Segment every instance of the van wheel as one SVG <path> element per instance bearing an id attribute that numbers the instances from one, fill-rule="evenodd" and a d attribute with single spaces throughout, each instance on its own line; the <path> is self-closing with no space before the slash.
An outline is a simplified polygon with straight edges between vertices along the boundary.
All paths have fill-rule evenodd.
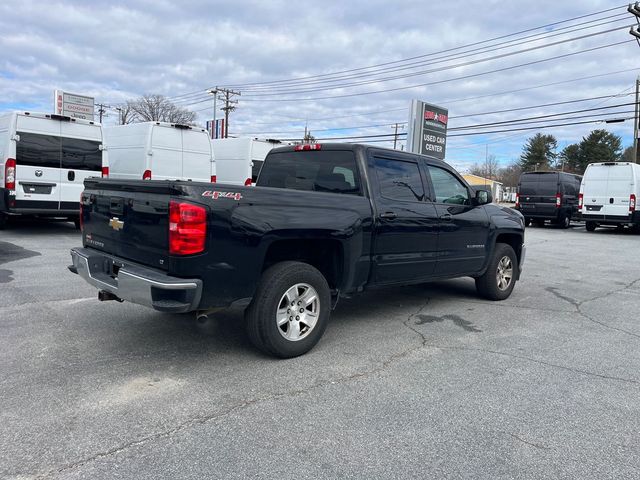
<path id="1" fill-rule="evenodd" d="M 77 230 L 80 230 L 81 226 L 80 223 L 80 219 L 78 218 L 74 218 L 73 221 L 74 225 Z"/>
<path id="2" fill-rule="evenodd" d="M 4 230 L 8 223 L 8 216 L 5 214 L 0 212 L 0 230 Z"/>
<path id="3" fill-rule="evenodd" d="M 590 232 L 596 231 L 595 230 L 597 226 L 596 222 L 591 221 L 587 221 L 585 225 L 586 225 L 586 230 Z"/>
<path id="4" fill-rule="evenodd" d="M 518 264 L 517 257 L 513 249 L 510 245 L 502 243 L 497 243 L 487 269 L 483 275 L 475 279 L 476 287 L 479 294 L 483 297 L 492 300 L 503 300 L 509 297 L 515 285 L 518 271 Z"/>
<path id="5" fill-rule="evenodd" d="M 529 218 L 525 218 L 524 223 L 526 227 L 530 226 L 531 224 L 531 219 Z"/>
<path id="6" fill-rule="evenodd" d="M 545 225 L 545 220 L 543 219 L 537 219 L 533 220 L 534 225 L 538 227 L 544 227 Z"/>
<path id="7" fill-rule="evenodd" d="M 252 343 L 263 352 L 282 358 L 289 358 L 301 355 L 312 349 L 321 338 L 327 326 L 330 315 L 331 303 L 330 289 L 324 276 L 313 266 L 301 262 L 285 261 L 272 266 L 264 272 L 252 301 L 245 313 L 247 333 Z"/>
<path id="8" fill-rule="evenodd" d="M 568 229 L 570 226 L 571 221 L 570 214 L 565 214 L 560 217 L 558 224 L 562 229 Z"/>

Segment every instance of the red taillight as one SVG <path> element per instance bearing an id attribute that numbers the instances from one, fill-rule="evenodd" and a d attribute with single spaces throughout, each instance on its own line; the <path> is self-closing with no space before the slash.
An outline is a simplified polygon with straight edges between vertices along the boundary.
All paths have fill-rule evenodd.
<path id="1" fill-rule="evenodd" d="M 211 183 L 216 183 L 217 181 L 217 176 L 215 175 L 211 175 Z"/>
<path id="2" fill-rule="evenodd" d="M 145 170 L 142 177 L 143 180 L 151 180 L 152 176 L 151 170 Z"/>
<path id="3" fill-rule="evenodd" d="M 629 205 L 629 213 L 634 213 L 636 206 L 636 196 L 635 194 L 631 194 L 630 196 Z"/>
<path id="4" fill-rule="evenodd" d="M 520 194 L 518 193 L 516 193 L 515 208 L 519 208 L 520 206 Z"/>
<path id="5" fill-rule="evenodd" d="M 578 202 L 578 211 L 582 212 L 583 208 L 583 204 L 584 200 L 583 197 L 583 193 L 579 193 Z"/>
<path id="6" fill-rule="evenodd" d="M 321 150 L 321 144 L 304 144 L 300 145 L 296 145 L 294 148 L 294 151 L 302 151 L 317 150 Z"/>
<path id="7" fill-rule="evenodd" d="M 559 193 L 557 193 L 556 196 L 556 206 L 558 209 L 561 205 L 562 201 L 562 195 Z"/>
<path id="8" fill-rule="evenodd" d="M 108 178 L 109 176 L 109 167 L 107 166 L 103 166 L 102 169 L 102 178 Z"/>
<path id="9" fill-rule="evenodd" d="M 251 186 L 252 182 L 252 179 L 251 178 L 247 178 L 244 183 L 245 186 Z"/>
<path id="10" fill-rule="evenodd" d="M 4 174 L 5 182 L 5 188 L 9 190 L 15 190 L 16 166 L 16 159 L 8 158 L 5 163 L 5 170 Z"/>
<path id="11" fill-rule="evenodd" d="M 206 236 L 206 208 L 201 206 L 171 200 L 170 204 L 169 215 L 169 253 L 172 255 L 185 255 L 196 254 L 204 251 Z"/>
<path id="12" fill-rule="evenodd" d="M 80 199 L 79 218 L 80 231 L 82 232 L 83 230 L 84 225 L 83 212 L 83 194 L 81 194 Z"/>

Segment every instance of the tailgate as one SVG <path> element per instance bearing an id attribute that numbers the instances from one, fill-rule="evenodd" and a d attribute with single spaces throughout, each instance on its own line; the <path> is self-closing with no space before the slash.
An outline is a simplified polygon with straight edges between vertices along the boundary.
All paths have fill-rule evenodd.
<path id="1" fill-rule="evenodd" d="M 86 180 L 82 200 L 83 245 L 143 264 L 166 270 L 168 266 L 168 240 L 169 204 L 171 196 L 171 188 L 168 182 L 131 181 Z"/>

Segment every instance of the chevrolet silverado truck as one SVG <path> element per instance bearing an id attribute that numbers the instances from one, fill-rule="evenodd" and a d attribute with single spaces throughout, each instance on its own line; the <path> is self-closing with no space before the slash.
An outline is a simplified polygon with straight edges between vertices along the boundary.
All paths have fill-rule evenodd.
<path id="1" fill-rule="evenodd" d="M 244 307 L 247 332 L 252 344 L 267 353 L 284 358 L 305 354 L 321 339 L 338 299 L 371 289 L 467 276 L 474 278 L 479 295 L 497 301 L 509 297 L 519 277 L 525 255 L 523 217 L 518 211 L 493 204 L 489 191 L 472 189 L 449 164 L 426 156 L 362 145 L 316 144 L 276 148 L 267 155 L 255 187 L 183 181 L 135 181 L 87 179 L 81 199 L 82 248 L 71 249 L 72 265 L 68 268 L 99 290 L 98 299 L 134 302 L 164 312 L 194 312 L 201 317 L 232 306 Z"/>

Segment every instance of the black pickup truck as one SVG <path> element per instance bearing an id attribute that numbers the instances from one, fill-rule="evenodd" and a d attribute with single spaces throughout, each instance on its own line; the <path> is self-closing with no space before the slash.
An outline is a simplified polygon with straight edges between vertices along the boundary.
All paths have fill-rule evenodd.
<path id="1" fill-rule="evenodd" d="M 320 340 L 338 298 L 349 296 L 367 289 L 465 276 L 475 277 L 478 294 L 493 300 L 507 299 L 519 277 L 525 254 L 523 216 L 514 210 L 492 204 L 490 192 L 471 189 L 454 169 L 444 162 L 419 155 L 361 145 L 319 144 L 275 148 L 266 158 L 255 187 L 247 187 L 182 181 L 132 181 L 87 179 L 81 200 L 82 248 L 71 249 L 72 265 L 68 268 L 99 289 L 99 300 L 125 300 L 166 312 L 189 312 L 204 315 L 232 306 L 244 307 L 248 334 L 255 346 L 275 356 L 290 357 L 306 353 Z"/>

